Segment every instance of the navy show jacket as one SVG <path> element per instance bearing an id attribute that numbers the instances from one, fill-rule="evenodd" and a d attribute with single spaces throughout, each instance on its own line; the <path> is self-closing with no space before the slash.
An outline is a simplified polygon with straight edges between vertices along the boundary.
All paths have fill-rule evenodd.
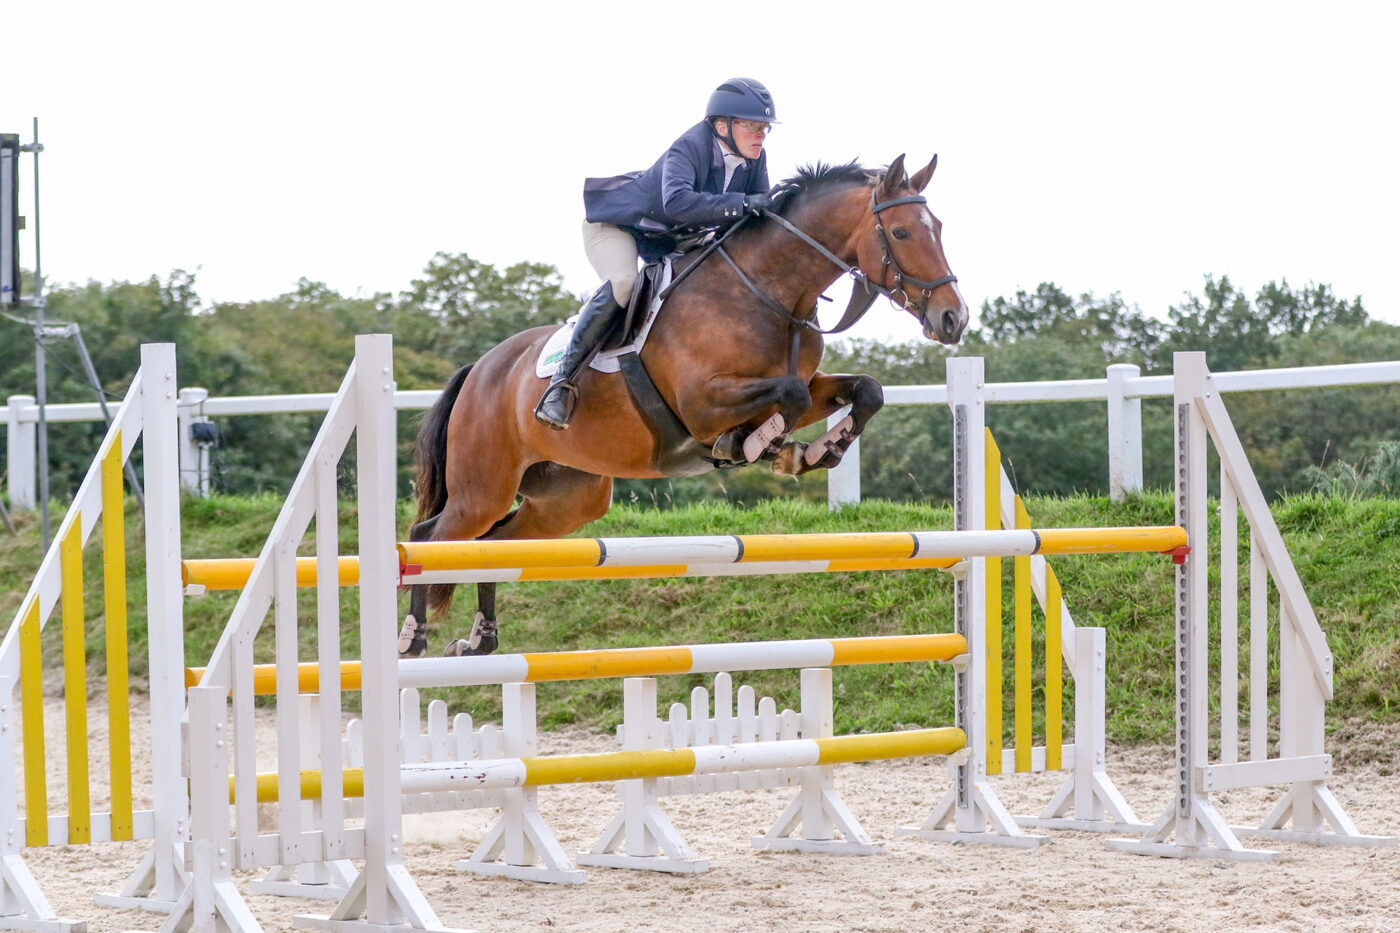
<path id="1" fill-rule="evenodd" d="M 745 194 L 766 192 L 769 186 L 764 152 L 755 163 L 747 161 L 736 169 L 726 191 L 724 187 L 725 168 L 719 145 L 707 119 L 686 130 L 649 169 L 617 176 L 585 179 L 584 191 L 585 215 L 588 222 L 612 224 L 630 232 L 637 241 L 641 256 L 649 261 L 675 249 L 675 233 L 681 228 L 719 226 L 737 221 L 743 215 Z"/>

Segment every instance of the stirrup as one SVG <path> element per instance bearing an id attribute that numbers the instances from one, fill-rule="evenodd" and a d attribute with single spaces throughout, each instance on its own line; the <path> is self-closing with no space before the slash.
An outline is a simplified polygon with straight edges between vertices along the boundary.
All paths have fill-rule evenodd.
<path id="1" fill-rule="evenodd" d="M 537 421 L 555 430 L 564 430 L 569 427 L 577 404 L 578 390 L 574 384 L 566 380 L 562 380 L 548 387 L 534 410 L 534 414 Z M 560 397 L 557 407 L 562 409 L 558 418 L 546 413 L 545 408 L 557 391 Z"/>

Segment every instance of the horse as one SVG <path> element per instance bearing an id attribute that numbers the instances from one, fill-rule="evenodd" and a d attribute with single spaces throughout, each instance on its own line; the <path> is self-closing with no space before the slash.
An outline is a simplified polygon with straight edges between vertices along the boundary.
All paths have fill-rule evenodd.
<path id="1" fill-rule="evenodd" d="M 537 422 L 532 412 L 548 381 L 536 375 L 536 361 L 556 326 L 537 327 L 514 335 L 456 372 L 422 422 L 417 441 L 417 519 L 409 534 L 412 541 L 564 537 L 608 512 L 614 478 L 660 478 L 764 459 L 778 472 L 792 475 L 834 467 L 883 403 L 882 386 L 869 375 L 833 375 L 820 372 L 824 333 L 815 322 L 818 300 L 844 271 L 856 279 L 844 326 L 882 294 L 919 321 L 927 338 L 955 345 L 966 326 L 969 313 L 944 254 L 940 223 L 921 194 L 936 169 L 937 156 L 910 177 L 901 154 L 882 172 L 851 164 L 806 166 L 776 188 L 772 210 L 748 218 L 676 276 L 637 359 L 654 387 L 650 403 L 619 374 L 584 370 L 572 426 L 558 431 Z M 454 584 L 414 585 L 398 646 L 401 657 L 419 657 L 427 647 L 428 609 L 439 619 L 450 605 Z M 481 583 L 471 636 L 448 643 L 444 655 L 487 654 L 498 646 L 494 583 Z M 849 417 L 811 445 L 789 439 L 790 432 L 825 419 L 848 405 Z"/>

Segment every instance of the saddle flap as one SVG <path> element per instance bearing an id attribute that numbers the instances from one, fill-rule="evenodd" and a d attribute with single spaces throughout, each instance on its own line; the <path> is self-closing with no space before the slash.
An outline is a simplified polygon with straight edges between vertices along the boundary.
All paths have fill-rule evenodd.
<path id="1" fill-rule="evenodd" d="M 594 356 L 589 365 L 591 369 L 604 373 L 616 373 L 620 370 L 618 357 L 625 352 L 640 352 L 660 309 L 660 302 L 656 296 L 665 290 L 671 279 L 672 270 L 669 258 L 650 264 L 640 277 L 629 302 L 627 325 L 615 332 L 624 336 L 609 339 L 605 348 Z M 536 360 L 536 377 L 547 379 L 557 370 L 577 320 L 576 314 L 551 334 Z"/>
<path id="2" fill-rule="evenodd" d="M 666 260 L 659 260 L 645 265 L 634 286 L 627 308 L 623 327 L 614 332 L 613 336 L 605 343 L 603 350 L 615 350 L 629 345 L 635 340 L 646 316 L 638 314 L 638 308 L 649 308 L 652 302 L 652 297 L 660 291 L 660 283 L 664 276 Z"/>

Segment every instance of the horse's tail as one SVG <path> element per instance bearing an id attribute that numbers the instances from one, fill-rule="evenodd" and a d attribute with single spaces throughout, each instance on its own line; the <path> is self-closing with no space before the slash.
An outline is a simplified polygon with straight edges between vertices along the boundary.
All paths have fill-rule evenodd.
<path id="1" fill-rule="evenodd" d="M 463 384 L 474 364 L 468 364 L 460 369 L 451 377 L 439 398 L 425 416 L 419 431 L 416 443 L 416 459 L 419 467 L 416 487 L 418 508 L 416 521 L 420 523 L 440 513 L 447 503 L 447 493 L 445 471 L 447 455 L 447 435 L 450 416 Z"/>

